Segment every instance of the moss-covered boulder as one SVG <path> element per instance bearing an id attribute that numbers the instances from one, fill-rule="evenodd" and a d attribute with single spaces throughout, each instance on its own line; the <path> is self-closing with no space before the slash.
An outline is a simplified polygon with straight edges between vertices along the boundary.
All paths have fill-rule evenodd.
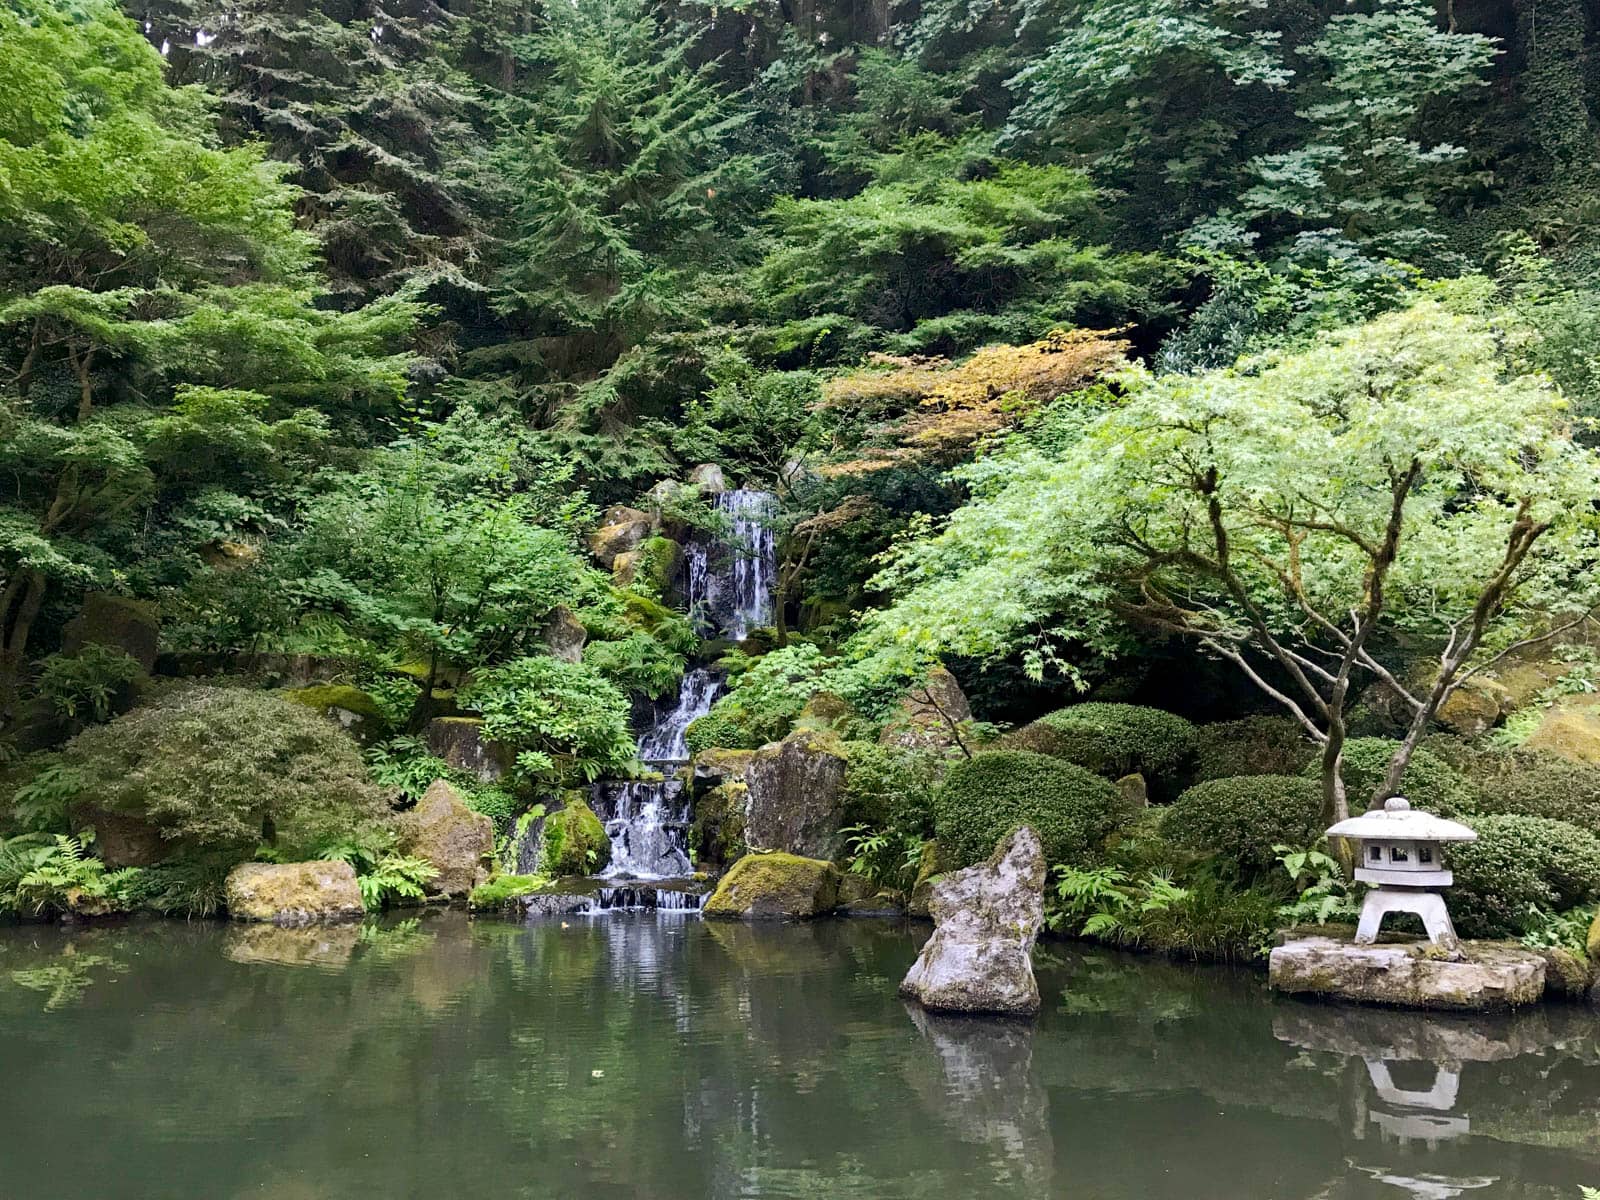
<path id="1" fill-rule="evenodd" d="M 727 865 L 742 857 L 748 850 L 745 836 L 748 787 L 741 779 L 730 779 L 704 792 L 693 805 L 693 819 L 689 833 L 689 844 L 698 867 Z"/>
<path id="2" fill-rule="evenodd" d="M 69 816 L 74 833 L 83 835 L 92 829 L 95 855 L 110 869 L 153 866 L 174 857 L 186 848 L 182 843 L 164 838 L 159 827 L 135 815 L 110 811 L 90 804 L 72 805 Z"/>
<path id="3" fill-rule="evenodd" d="M 1563 697 L 1545 711 L 1534 731 L 1523 744 L 1525 749 L 1552 753 L 1573 762 L 1592 764 L 1600 763 L 1600 695 L 1585 694 Z"/>
<path id="4" fill-rule="evenodd" d="M 942 666 L 930 671 L 923 683 L 909 690 L 880 734 L 880 744 L 907 748 L 943 750 L 953 748 L 962 737 L 962 727 L 973 718 L 970 704 L 954 675 Z"/>
<path id="5" fill-rule="evenodd" d="M 923 843 L 918 869 L 907 905 L 907 913 L 912 917 L 931 918 L 932 887 L 938 876 L 951 868 L 952 864 L 946 861 L 939 842 L 934 838 Z"/>
<path id="6" fill-rule="evenodd" d="M 635 588 L 659 596 L 667 594 L 683 566 L 685 553 L 680 543 L 666 536 L 656 535 L 647 538 L 634 550 L 618 554 L 612 564 L 613 581 L 618 587 Z"/>
<path id="7" fill-rule="evenodd" d="M 470 809 L 453 786 L 444 780 L 434 780 L 414 809 L 400 818 L 400 845 L 403 853 L 426 860 L 436 868 L 437 875 L 424 886 L 428 894 L 462 899 L 488 878 L 488 863 L 494 849 L 494 827 L 491 818 Z"/>
<path id="8" fill-rule="evenodd" d="M 719 465 L 707 463 L 694 466 L 687 474 L 687 481 L 696 487 L 698 494 L 703 497 L 713 497 L 729 490 L 723 470 Z"/>
<path id="9" fill-rule="evenodd" d="M 245 863 L 233 869 L 227 877 L 225 887 L 226 906 L 231 920 L 297 925 L 323 921 L 333 922 L 358 919 L 365 913 L 354 869 L 343 861 L 313 861 L 287 864 Z"/>
<path id="10" fill-rule="evenodd" d="M 1598 911 L 1588 934 L 1587 943 L 1587 953 L 1592 963 L 1600 964 L 1600 913 Z"/>
<path id="11" fill-rule="evenodd" d="M 507 855 L 506 870 L 522 875 L 549 878 L 591 874 L 599 871 L 610 862 L 611 844 L 603 824 L 580 793 L 568 792 L 561 807 L 521 818 Z"/>
<path id="12" fill-rule="evenodd" d="M 383 730 L 385 723 L 381 710 L 373 697 L 364 690 L 349 684 L 322 683 L 304 687 L 285 690 L 282 694 L 291 701 L 326 716 L 360 740 L 367 741 L 378 736 Z"/>
<path id="13" fill-rule="evenodd" d="M 842 832 L 845 793 L 846 759 L 838 738 L 831 734 L 800 729 L 781 742 L 767 745 L 755 753 L 746 772 L 747 801 L 744 837 L 752 849 L 775 850 L 806 857 L 833 859 L 845 848 Z"/>
<path id="14" fill-rule="evenodd" d="M 513 756 L 508 748 L 488 741 L 482 734 L 482 719 L 474 717 L 451 716 L 432 719 L 424 730 L 423 739 L 429 753 L 456 769 L 469 773 L 485 783 L 500 779 L 510 767 Z"/>
<path id="15" fill-rule="evenodd" d="M 775 853 L 749 854 L 739 860 L 722 879 L 703 909 L 703 916 L 710 918 L 758 919 L 803 919 L 831 913 L 838 901 L 840 874 L 831 862 L 785 853 Z"/>
<path id="16" fill-rule="evenodd" d="M 159 644 L 159 621 L 156 607 L 148 602 L 110 593 L 90 593 L 84 597 L 79 613 L 62 627 L 62 652 L 71 656 L 90 643 L 118 650 L 134 659 L 147 674 L 154 669 Z"/>
<path id="17" fill-rule="evenodd" d="M 588 547 L 601 567 L 608 570 L 612 569 L 617 556 L 637 549 L 651 531 L 652 519 L 648 513 L 624 506 L 613 506 L 605 511 L 602 525 L 588 536 Z"/>

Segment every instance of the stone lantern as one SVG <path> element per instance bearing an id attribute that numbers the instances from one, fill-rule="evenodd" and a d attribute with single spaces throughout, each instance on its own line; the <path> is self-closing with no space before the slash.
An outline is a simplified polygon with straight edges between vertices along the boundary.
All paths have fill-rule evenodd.
<path id="1" fill-rule="evenodd" d="M 1462 824 L 1410 809 L 1410 803 L 1401 796 L 1387 799 L 1383 808 L 1337 823 L 1327 831 L 1329 837 L 1349 838 L 1360 843 L 1355 879 L 1376 885 L 1364 899 L 1355 941 L 1359 945 L 1374 944 L 1384 917 L 1393 912 L 1409 912 L 1420 916 L 1431 941 L 1445 950 L 1456 951 L 1457 938 L 1440 890 L 1453 883 L 1452 873 L 1444 865 L 1443 848 L 1446 843 L 1476 841 L 1476 832 Z"/>

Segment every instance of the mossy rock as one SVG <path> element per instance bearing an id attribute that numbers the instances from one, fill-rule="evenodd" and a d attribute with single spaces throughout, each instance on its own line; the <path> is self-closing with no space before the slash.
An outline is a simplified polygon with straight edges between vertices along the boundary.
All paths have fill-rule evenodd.
<path id="1" fill-rule="evenodd" d="M 547 890 L 552 886 L 552 881 L 544 877 L 512 874 L 501 874 L 473 889 L 468 898 L 469 907 L 475 911 L 491 911 L 513 906 L 515 901 L 522 897 L 537 894 Z"/>
<path id="2" fill-rule="evenodd" d="M 704 917 L 731 919 L 803 919 L 831 913 L 838 901 L 840 874 L 831 862 L 779 852 L 760 854 L 749 854 L 740 859 L 723 878 L 703 909 Z"/>
<path id="3" fill-rule="evenodd" d="M 105 646 L 122 652 L 134 659 L 147 674 L 154 670 L 159 644 L 159 612 L 153 603 L 111 593 L 85 594 L 79 614 L 62 627 L 62 653 L 71 656 L 89 644 Z"/>
<path id="4" fill-rule="evenodd" d="M 689 842 L 694 854 L 696 864 L 724 864 L 734 862 L 747 853 L 745 830 L 748 788 L 741 779 L 729 779 L 706 792 L 695 802 L 693 822 L 689 832 Z"/>
<path id="5" fill-rule="evenodd" d="M 539 874 L 550 877 L 591 874 L 600 870 L 609 862 L 611 850 L 610 842 L 602 822 L 585 801 L 574 796 L 561 808 L 548 814 L 543 820 L 540 836 Z"/>
<path id="6" fill-rule="evenodd" d="M 1588 934 L 1587 943 L 1587 951 L 1590 961 L 1600 966 L 1600 912 L 1597 913 Z"/>
<path id="7" fill-rule="evenodd" d="M 226 878 L 226 903 L 230 919 L 286 925 L 296 925 L 324 921 L 334 922 L 359 919 L 365 912 L 353 867 L 343 861 L 318 861 L 285 864 L 245 863 L 233 869 Z"/>
<path id="8" fill-rule="evenodd" d="M 1600 764 L 1600 695 L 1575 695 L 1564 697 L 1545 711 L 1534 731 L 1523 744 L 1525 749 L 1548 752 L 1577 763 Z"/>
<path id="9" fill-rule="evenodd" d="M 368 719 L 382 720 L 382 713 L 374 698 L 367 692 L 352 685 L 340 684 L 318 684 L 302 688 L 286 690 L 283 694 L 292 701 L 325 714 L 340 710 Z"/>
<path id="10" fill-rule="evenodd" d="M 916 876 L 907 906 L 908 915 L 926 918 L 931 918 L 931 900 L 933 884 L 939 875 L 952 868 L 953 864 L 947 862 L 939 843 L 935 838 L 924 842 Z"/>

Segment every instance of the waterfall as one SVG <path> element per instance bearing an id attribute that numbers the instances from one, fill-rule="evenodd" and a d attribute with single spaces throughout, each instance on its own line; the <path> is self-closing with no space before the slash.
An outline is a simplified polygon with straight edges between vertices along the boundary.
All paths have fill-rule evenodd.
<path id="1" fill-rule="evenodd" d="M 776 572 L 776 548 L 772 522 L 777 507 L 772 493 L 738 488 L 716 496 L 715 507 L 730 519 L 731 529 L 728 539 L 695 539 L 687 548 L 689 609 L 704 633 L 718 633 L 737 641 L 773 619 L 773 594 Z"/>
<path id="2" fill-rule="evenodd" d="M 689 798 L 682 781 L 671 776 L 689 757 L 685 733 L 690 722 L 708 713 L 722 687 L 717 674 L 704 667 L 690 670 L 683 677 L 674 704 L 659 714 L 639 737 L 640 759 L 667 776 L 659 781 L 599 781 L 592 790 L 592 806 L 605 825 L 612 844 L 611 861 L 601 877 L 623 880 L 646 880 L 685 877 L 693 873 L 686 846 L 690 819 Z"/>

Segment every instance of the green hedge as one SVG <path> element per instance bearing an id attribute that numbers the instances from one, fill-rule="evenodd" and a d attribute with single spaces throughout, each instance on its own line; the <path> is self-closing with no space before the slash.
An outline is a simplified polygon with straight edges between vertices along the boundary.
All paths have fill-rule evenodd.
<path id="1" fill-rule="evenodd" d="M 1531 816 L 1493 815 L 1475 818 L 1470 822 L 1479 835 L 1479 841 L 1450 847 L 1447 861 L 1456 879 L 1447 899 L 1459 932 L 1466 937 L 1502 937 L 1518 935 L 1531 927 L 1534 908 L 1553 914 L 1600 899 L 1600 838 L 1567 822 Z"/>
<path id="2" fill-rule="evenodd" d="M 1051 757 L 1022 751 L 998 750 L 979 754 L 952 767 L 934 798 L 935 832 L 941 848 L 957 868 L 986 860 L 1002 838 L 1023 824 L 1031 825 L 1040 836 L 1050 864 L 1084 862 L 1130 815 L 1112 784 L 1080 767 Z"/>
<path id="3" fill-rule="evenodd" d="M 1164 815 L 1161 834 L 1175 844 L 1199 853 L 1215 854 L 1237 864 L 1244 875 L 1268 874 L 1276 867 L 1275 845 L 1307 846 L 1323 834 L 1321 785 L 1302 776 L 1257 775 L 1205 781 L 1185 791 Z"/>
<path id="4" fill-rule="evenodd" d="M 1456 817 L 1477 812 L 1477 792 L 1469 780 L 1437 755 L 1419 746 L 1414 752 L 1401 782 L 1400 792 L 1417 808 L 1442 816 Z M 1371 795 L 1384 778 L 1393 755 L 1400 743 L 1389 739 L 1366 737 L 1352 739 L 1343 746 L 1343 776 L 1351 813 L 1360 813 L 1368 808 Z M 1314 759 L 1302 773 L 1311 780 L 1320 778 L 1321 768 L 1320 759 Z"/>
<path id="5" fill-rule="evenodd" d="M 710 749 L 753 749 L 758 747 L 740 723 L 729 715 L 713 711 L 690 722 L 685 732 L 685 740 L 690 754 L 697 754 Z"/>
<path id="6" fill-rule="evenodd" d="M 1153 780 L 1172 774 L 1188 759 L 1193 749 L 1194 726 L 1182 717 L 1151 707 L 1130 704 L 1089 702 L 1054 711 L 1033 724 L 1042 746 L 1053 738 L 1052 749 L 1045 751 L 1098 774 L 1116 778 L 1136 771 Z"/>
<path id="7" fill-rule="evenodd" d="M 1464 755 L 1460 769 L 1476 787 L 1478 811 L 1488 815 L 1521 815 L 1563 820 L 1600 835 L 1600 766 L 1573 762 L 1555 755 L 1536 751 L 1517 750 Z"/>
<path id="8" fill-rule="evenodd" d="M 863 825 L 879 831 L 889 830 L 924 837 L 932 836 L 934 821 L 933 800 L 942 758 L 937 752 L 857 740 L 842 743 L 847 763 L 844 804 L 846 825 Z"/>
<path id="9" fill-rule="evenodd" d="M 1316 758 L 1317 749 L 1294 719 L 1284 716 L 1259 715 L 1233 721 L 1213 723 L 1197 727 L 1194 732 L 1194 755 L 1190 778 L 1196 783 L 1217 779 L 1256 775 L 1296 775 Z"/>

